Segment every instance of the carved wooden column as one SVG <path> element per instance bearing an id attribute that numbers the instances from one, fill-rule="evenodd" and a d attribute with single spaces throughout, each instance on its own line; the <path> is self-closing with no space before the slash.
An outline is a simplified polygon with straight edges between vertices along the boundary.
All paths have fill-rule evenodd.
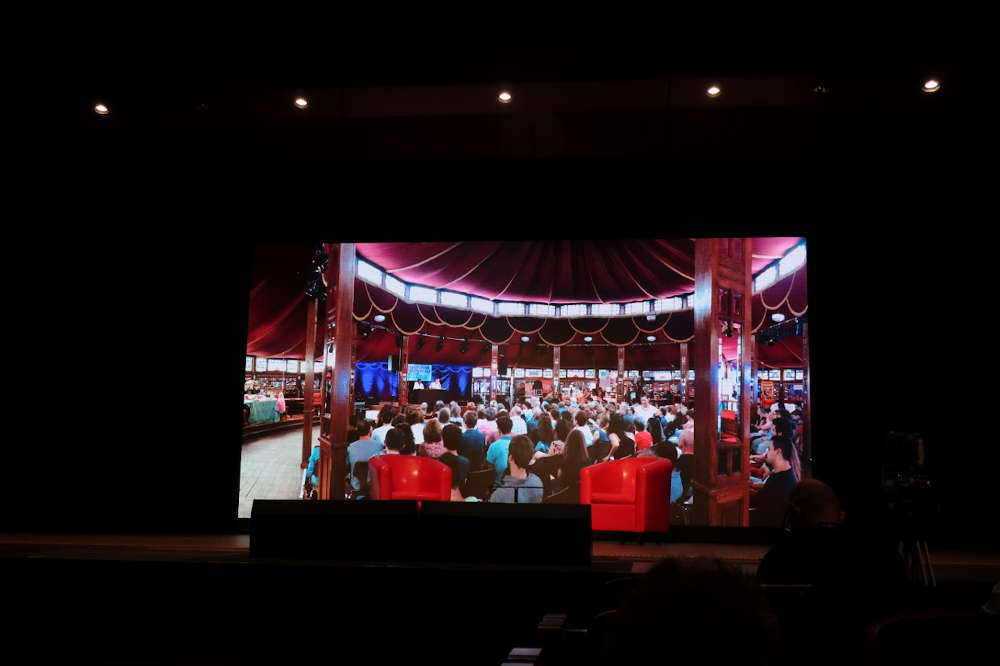
<path id="1" fill-rule="evenodd" d="M 616 403 L 621 403 L 624 398 L 625 355 L 625 347 L 617 347 L 617 369 L 618 373 L 617 377 L 615 394 L 616 396 Z"/>
<path id="2" fill-rule="evenodd" d="M 347 435 L 350 415 L 353 411 L 353 378 L 354 334 L 355 324 L 353 318 L 354 282 L 356 271 L 356 256 L 354 243 L 341 243 L 335 257 L 335 246 L 331 245 L 329 266 L 336 267 L 335 342 L 335 359 L 331 397 L 329 438 L 321 437 L 321 454 L 320 499 L 342 500 L 345 495 L 345 480 Z"/>
<path id="3" fill-rule="evenodd" d="M 306 382 L 307 390 L 303 396 L 304 416 L 301 469 L 307 468 L 312 451 L 313 401 L 314 351 L 315 346 L 317 311 L 317 302 L 314 298 L 309 300 L 307 311 L 305 360 L 306 366 Z"/>
<path id="4" fill-rule="evenodd" d="M 499 346 L 493 343 L 491 351 L 491 369 L 490 392 L 490 400 L 491 402 L 496 400 L 498 381 L 498 368 Z"/>
<path id="5" fill-rule="evenodd" d="M 689 366 L 689 356 L 688 343 L 684 342 L 680 344 L 680 358 L 681 380 L 681 404 L 688 407 L 687 390 Z"/>
<path id="6" fill-rule="evenodd" d="M 400 413 L 405 413 L 405 408 L 407 404 L 408 394 L 407 374 L 408 370 L 408 350 L 410 335 L 403 335 L 400 351 L 398 391 L 398 396 L 400 408 Z"/>
<path id="7" fill-rule="evenodd" d="M 559 381 L 560 368 L 561 348 L 558 346 L 553 346 L 553 396 L 554 400 L 559 400 L 561 395 L 560 388 L 560 379 Z"/>
<path id="8" fill-rule="evenodd" d="M 810 359 L 808 329 L 808 322 L 802 325 L 803 355 L 803 363 L 804 367 L 803 378 L 803 387 L 804 393 L 803 406 L 805 410 L 804 429 L 804 458 L 812 465 L 811 426 L 811 417 L 812 413 L 810 399 L 811 394 L 810 387 Z"/>
<path id="9" fill-rule="evenodd" d="M 695 420 L 694 524 L 717 526 L 747 526 L 749 514 L 748 460 L 749 452 L 749 415 L 747 334 L 752 329 L 749 302 L 751 291 L 751 239 L 725 238 L 721 239 L 697 239 L 695 246 L 695 340 L 693 357 L 697 406 Z M 719 359 L 719 341 L 723 322 L 735 328 L 734 335 L 745 335 L 739 363 L 741 395 L 737 429 L 724 435 L 720 430 Z"/>

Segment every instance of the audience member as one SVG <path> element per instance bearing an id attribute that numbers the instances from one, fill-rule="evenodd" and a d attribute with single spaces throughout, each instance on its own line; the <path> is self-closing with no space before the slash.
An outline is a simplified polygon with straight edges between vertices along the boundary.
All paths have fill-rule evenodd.
<path id="1" fill-rule="evenodd" d="M 499 485 L 490 496 L 490 502 L 499 503 L 541 503 L 544 495 L 544 488 L 541 480 L 534 474 L 528 472 L 528 467 L 531 461 L 533 448 L 530 439 L 525 435 L 518 435 L 509 441 L 509 448 L 505 467 L 509 466 L 509 473 L 500 480 Z M 501 426 L 501 430 L 506 426 L 509 432 L 509 419 L 504 417 L 506 423 Z M 491 449 L 502 441 L 502 438 L 491 445 Z"/>
<path id="2" fill-rule="evenodd" d="M 635 454 L 635 442 L 627 431 L 627 426 L 624 419 L 612 418 L 609 425 L 609 436 L 611 448 L 608 458 L 621 459 Z"/>
<path id="3" fill-rule="evenodd" d="M 408 444 L 412 444 L 412 432 L 408 436 L 409 428 L 394 428 L 386 432 L 384 455 L 399 455 L 404 454 Z"/>
<path id="4" fill-rule="evenodd" d="M 466 483 L 470 467 L 470 462 L 468 458 L 459 454 L 457 449 L 461 446 L 463 435 L 461 428 L 454 424 L 447 424 L 442 431 L 442 440 L 445 451 L 437 460 L 449 466 L 452 470 L 451 501 L 465 501 L 459 489 Z"/>
<path id="5" fill-rule="evenodd" d="M 501 436 L 498 428 L 496 411 L 492 407 L 479 411 L 480 419 L 476 426 L 485 436 L 486 445 L 489 446 Z"/>
<path id="6" fill-rule="evenodd" d="M 512 429 L 511 433 L 515 436 L 520 435 L 527 435 L 528 429 L 526 422 L 522 417 L 520 407 L 514 406 L 510 411 L 509 416 L 512 422 Z"/>
<path id="7" fill-rule="evenodd" d="M 586 443 L 579 431 L 575 430 L 569 433 L 563 462 L 557 470 L 555 486 L 557 490 L 572 488 L 579 490 L 580 480 L 580 470 L 584 467 L 589 466 L 592 461 L 588 455 Z"/>
<path id="8" fill-rule="evenodd" d="M 379 412 L 377 426 L 371 435 L 371 438 L 379 442 L 383 442 L 384 436 L 387 431 L 392 428 L 391 423 L 394 415 L 390 405 L 384 405 Z"/>
<path id="9" fill-rule="evenodd" d="M 757 486 L 751 494 L 750 518 L 751 526 L 782 527 L 791 491 L 797 481 L 792 470 L 789 460 L 793 446 L 787 437 L 776 437 L 770 442 L 768 452 L 762 457 L 771 471 L 764 483 Z M 751 462 L 758 462 L 759 456 L 751 456 Z"/>
<path id="10" fill-rule="evenodd" d="M 382 441 L 374 440 L 371 436 L 371 421 L 364 420 L 359 422 L 356 431 L 358 439 L 348 445 L 346 452 L 346 464 L 352 488 L 357 491 L 366 491 L 370 485 L 370 474 L 362 481 L 354 476 L 354 466 L 359 462 L 368 462 L 370 458 L 381 453 L 385 447 Z"/>
<path id="11" fill-rule="evenodd" d="M 552 428 L 551 423 L 548 418 L 543 418 L 537 422 L 536 433 L 537 442 L 535 450 L 548 454 L 551 445 L 555 439 L 555 434 Z"/>
<path id="12" fill-rule="evenodd" d="M 472 470 L 477 470 L 482 469 L 485 465 L 486 444 L 485 437 L 482 432 L 476 429 L 477 413 L 473 411 L 467 411 L 464 416 L 465 431 L 462 434 L 462 441 L 459 446 L 458 453 L 468 459 Z"/>
<path id="13" fill-rule="evenodd" d="M 635 419 L 634 422 L 635 429 L 634 438 L 637 451 L 647 449 L 652 446 L 653 440 L 651 433 L 646 431 L 644 423 L 640 419 Z M 648 419 L 650 427 L 654 424 L 659 428 L 659 418 L 655 416 Z"/>
<path id="14" fill-rule="evenodd" d="M 656 407 L 650 404 L 648 397 L 644 395 L 640 399 L 640 404 L 634 408 L 634 418 L 644 424 L 647 423 L 650 418 L 658 411 Z"/>
<path id="15" fill-rule="evenodd" d="M 423 443 L 423 429 L 425 425 L 423 419 L 422 412 L 418 410 L 414 410 L 407 414 L 406 421 L 411 430 L 415 445 L 419 445 Z"/>
<path id="16" fill-rule="evenodd" d="M 424 442 L 419 446 L 418 455 L 437 459 L 445 452 L 444 446 L 442 440 L 442 429 L 440 423 L 436 418 L 426 424 L 423 431 L 423 438 Z"/>
<path id="17" fill-rule="evenodd" d="M 499 484 L 507 466 L 509 454 L 509 447 L 512 440 L 512 421 L 506 416 L 500 416 L 496 422 L 500 437 L 488 446 L 486 457 L 486 461 L 495 467 L 496 473 L 496 483 Z M 524 466 L 526 467 L 528 463 L 527 461 Z"/>
<path id="18" fill-rule="evenodd" d="M 462 411 L 458 403 L 454 401 L 450 403 L 450 423 L 457 425 L 461 428 L 463 422 L 462 415 Z"/>

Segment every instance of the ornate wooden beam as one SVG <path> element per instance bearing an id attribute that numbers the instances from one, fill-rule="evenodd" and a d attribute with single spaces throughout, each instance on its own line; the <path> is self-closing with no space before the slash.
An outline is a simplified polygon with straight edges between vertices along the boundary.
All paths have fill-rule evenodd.
<path id="1" fill-rule="evenodd" d="M 491 369 L 490 392 L 490 400 L 491 402 L 496 400 L 498 381 L 499 383 L 498 373 L 499 346 L 493 343 L 491 351 Z"/>
<path id="2" fill-rule="evenodd" d="M 559 378 L 560 370 L 561 347 L 557 346 L 553 346 L 553 380 L 552 384 L 553 388 L 553 398 L 558 401 L 561 395 L 560 388 L 560 382 Z"/>
<path id="3" fill-rule="evenodd" d="M 803 406 L 805 410 L 804 429 L 804 458 L 812 464 L 811 416 L 812 412 L 810 402 L 811 398 L 810 383 L 811 370 L 810 369 L 810 355 L 809 346 L 808 323 L 804 323 L 802 327 L 804 378 L 803 386 L 804 392 Z"/>
<path id="4" fill-rule="evenodd" d="M 625 363 L 625 347 L 617 347 L 617 365 L 616 398 L 616 403 L 621 403 L 624 398 Z"/>
<path id="5" fill-rule="evenodd" d="M 398 396 L 401 413 L 405 412 L 404 408 L 406 407 L 408 398 L 408 385 L 406 380 L 408 369 L 408 351 L 410 335 L 402 335 L 402 345 L 400 351 L 398 390 Z"/>
<path id="6" fill-rule="evenodd" d="M 306 367 L 306 390 L 303 396 L 304 419 L 301 468 L 306 468 L 312 452 L 313 399 L 314 352 L 316 335 L 317 303 L 316 299 L 310 299 L 307 310 L 305 359 Z"/>
<path id="7" fill-rule="evenodd" d="M 686 406 L 688 405 L 687 390 L 689 366 L 688 355 L 689 353 L 687 341 L 680 343 L 680 359 L 681 381 L 681 403 Z"/>

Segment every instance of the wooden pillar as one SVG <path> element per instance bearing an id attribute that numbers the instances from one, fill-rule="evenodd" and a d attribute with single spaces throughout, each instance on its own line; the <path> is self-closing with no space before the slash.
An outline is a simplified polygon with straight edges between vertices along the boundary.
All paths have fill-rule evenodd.
<path id="1" fill-rule="evenodd" d="M 402 414 L 407 404 L 408 396 L 407 371 L 408 373 L 408 350 L 410 335 L 402 335 L 402 345 L 400 351 L 398 391 L 398 397 L 400 408 Z"/>
<path id="2" fill-rule="evenodd" d="M 354 243 L 341 243 L 338 248 L 331 243 L 329 267 L 337 271 L 336 280 L 329 280 L 330 286 L 336 283 L 335 323 L 335 355 L 330 410 L 330 430 L 328 439 L 321 437 L 321 454 L 320 499 L 342 500 L 345 495 L 345 485 L 347 434 L 350 415 L 353 411 L 353 378 L 354 334 L 355 326 L 353 318 L 354 283 L 356 272 L 356 256 Z"/>
<path id="3" fill-rule="evenodd" d="M 317 305 L 316 299 L 309 299 L 307 311 L 305 360 L 306 366 L 306 380 L 307 392 L 303 395 L 304 417 L 301 468 L 306 468 L 312 452 L 313 402 L 313 393 L 312 388 L 314 369 L 314 353 L 316 333 Z"/>
<path id="4" fill-rule="evenodd" d="M 804 429 L 804 458 L 812 465 L 811 424 L 811 417 L 812 413 L 811 406 L 810 375 L 810 359 L 808 329 L 808 322 L 802 325 L 803 355 L 803 362 L 804 366 L 803 381 L 804 398 L 803 402 L 803 406 L 805 410 Z"/>
<path id="5" fill-rule="evenodd" d="M 625 347 L 617 347 L 617 373 L 616 389 L 615 393 L 616 397 L 616 403 L 621 403 L 624 398 L 625 361 Z"/>
<path id="6" fill-rule="evenodd" d="M 687 391 L 689 366 L 688 353 L 688 343 L 682 342 L 680 345 L 680 358 L 681 380 L 681 404 L 688 407 Z"/>
<path id="7" fill-rule="evenodd" d="M 498 368 L 499 346 L 493 343 L 491 351 L 491 370 L 490 393 L 490 400 L 491 402 L 496 400 L 498 381 Z"/>
<path id="8" fill-rule="evenodd" d="M 553 346 L 553 395 L 554 399 L 558 401 L 561 395 L 560 388 L 560 382 L 559 378 L 560 370 L 561 348 L 558 346 Z"/>
<path id="9" fill-rule="evenodd" d="M 742 396 L 737 430 L 732 435 L 732 444 L 720 433 L 719 348 L 721 325 L 724 320 L 740 326 L 740 335 L 747 336 L 752 327 L 750 311 L 752 243 L 750 239 L 724 238 L 720 239 L 697 239 L 695 246 L 695 340 L 693 356 L 697 405 L 694 430 L 695 439 L 694 524 L 717 526 L 747 526 L 749 513 L 748 461 L 749 451 L 749 409 L 747 352 L 744 339 L 743 358 L 739 362 Z"/>

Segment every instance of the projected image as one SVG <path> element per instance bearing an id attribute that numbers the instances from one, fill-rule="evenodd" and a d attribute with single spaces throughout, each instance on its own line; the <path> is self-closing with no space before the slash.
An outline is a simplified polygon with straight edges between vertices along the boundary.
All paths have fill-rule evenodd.
<path id="1" fill-rule="evenodd" d="M 252 249 L 249 294 L 240 468 L 239 517 L 249 517 L 254 499 L 317 500 L 370 502 L 414 496 L 402 479 L 415 479 L 422 502 L 480 503 L 588 503 L 596 532 L 665 531 L 667 526 L 781 526 L 790 485 L 810 475 L 809 400 L 806 283 L 793 275 L 805 269 L 804 238 L 755 238 L 740 262 L 695 262 L 695 247 L 708 251 L 704 241 L 681 238 L 646 243 L 517 241 L 349 244 L 356 270 L 339 274 L 345 245 L 261 245 Z M 726 271 L 744 271 L 751 293 L 725 288 L 699 293 L 723 264 Z M 352 286 L 353 301 L 338 313 L 336 294 Z M 711 305 L 714 321 L 694 317 L 694 308 Z M 581 258 L 549 266 L 545 257 Z M 603 254 L 610 270 L 591 270 Z M 728 239 L 726 252 L 738 250 L 741 239 Z M 341 368 L 334 365 L 333 350 L 340 351 Z"/>

